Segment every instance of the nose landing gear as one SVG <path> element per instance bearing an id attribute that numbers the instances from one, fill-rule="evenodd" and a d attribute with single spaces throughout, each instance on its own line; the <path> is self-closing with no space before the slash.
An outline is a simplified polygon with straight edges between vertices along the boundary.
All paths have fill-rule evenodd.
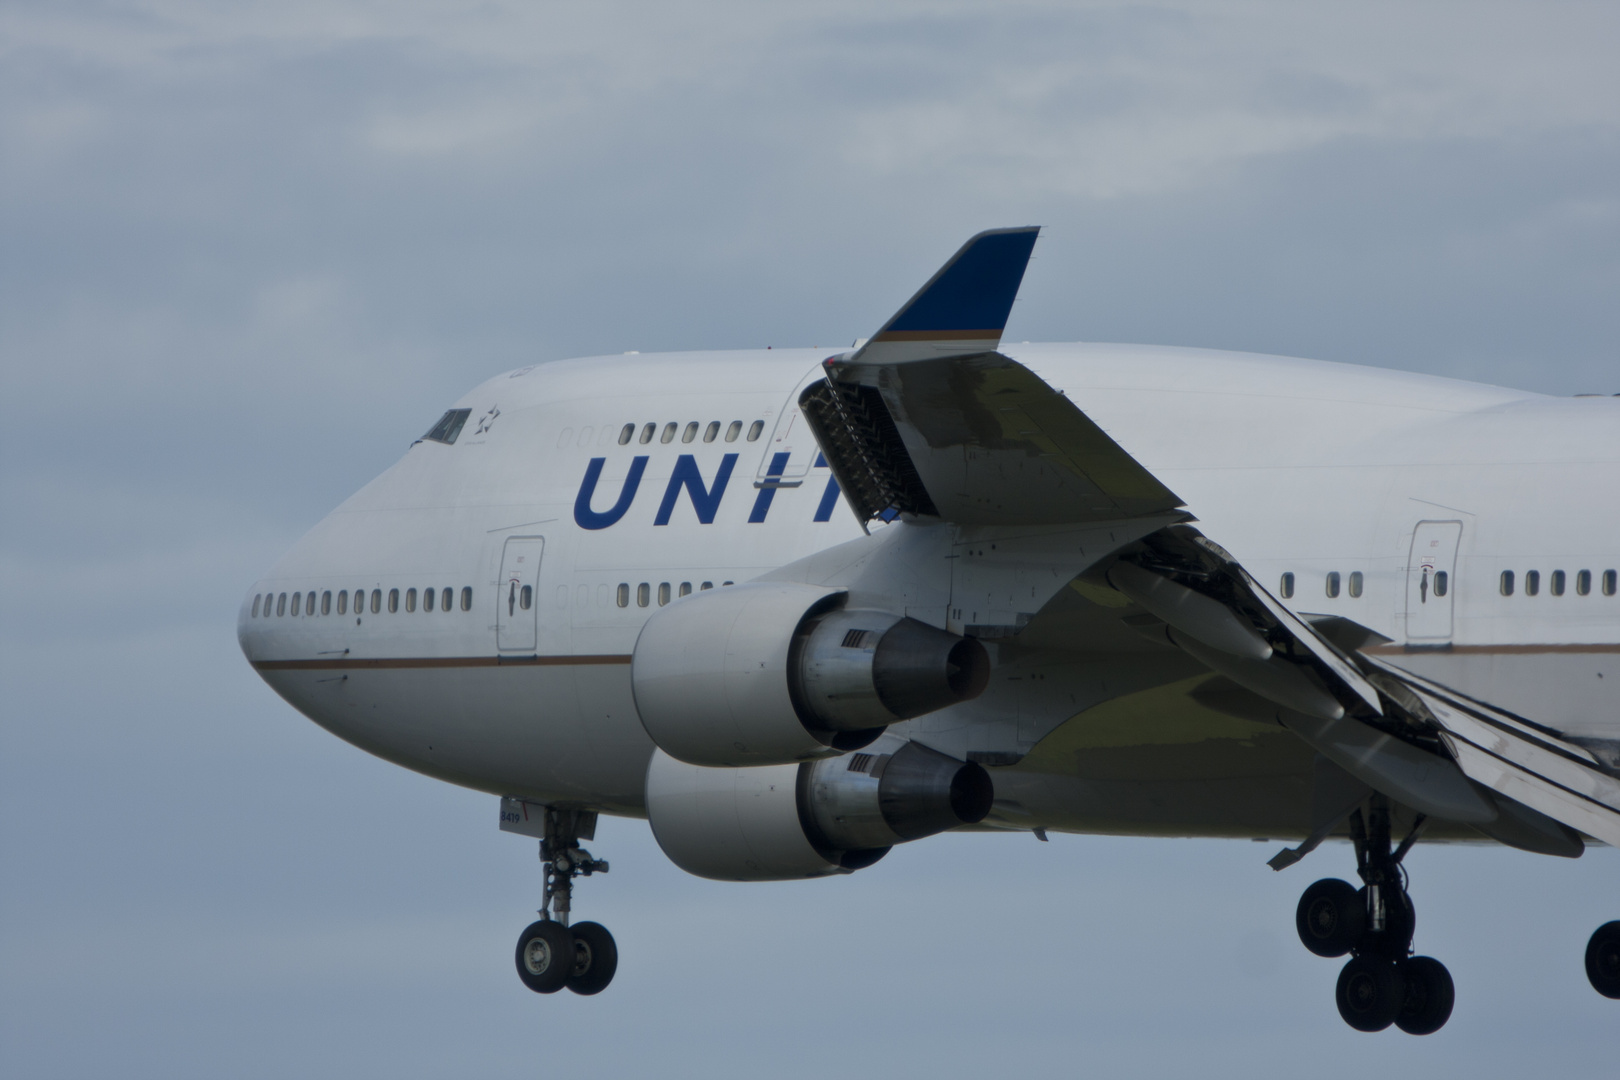
<path id="1" fill-rule="evenodd" d="M 1296 928 L 1302 944 L 1314 954 L 1325 957 L 1351 956 L 1338 978 L 1335 997 L 1341 1017 L 1354 1029 L 1374 1033 L 1393 1025 L 1412 1035 L 1435 1033 L 1448 1021 L 1454 1002 L 1454 986 L 1448 971 L 1437 959 L 1411 956 L 1416 911 L 1407 893 L 1403 859 L 1425 826 L 1422 816 L 1396 850 L 1392 853 L 1388 801 L 1376 794 L 1370 798 L 1366 815 L 1359 808 L 1351 814 L 1350 825 L 1363 887 L 1359 890 L 1343 880 L 1325 879 L 1307 887 L 1296 908 Z"/>
<path id="2" fill-rule="evenodd" d="M 540 842 L 540 858 L 545 869 L 544 897 L 539 919 L 524 930 L 517 943 L 515 959 L 519 977 L 528 988 L 538 993 L 554 993 L 564 988 L 583 995 L 597 994 L 608 986 L 616 971 L 618 955 L 613 936 L 597 922 L 584 922 L 569 926 L 573 878 L 608 872 L 609 863 L 594 858 L 578 844 L 594 834 L 595 813 L 547 808 L 544 812 L 544 837 Z"/>

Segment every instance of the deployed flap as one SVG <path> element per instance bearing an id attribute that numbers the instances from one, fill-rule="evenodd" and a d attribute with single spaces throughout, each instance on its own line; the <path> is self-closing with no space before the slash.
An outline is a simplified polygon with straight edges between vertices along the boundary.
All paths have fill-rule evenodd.
<path id="1" fill-rule="evenodd" d="M 1458 764 L 1469 778 L 1566 825 L 1611 845 L 1620 848 L 1620 781 L 1602 770 L 1590 752 L 1529 721 L 1463 695 L 1363 653 L 1365 660 L 1398 680 L 1418 699 Z"/>
<path id="2" fill-rule="evenodd" d="M 871 364 L 899 363 L 915 359 L 989 352 L 997 348 L 1040 228 L 1036 227 L 987 230 L 971 238 L 852 358 L 855 362 Z"/>
<path id="3" fill-rule="evenodd" d="M 875 366 L 835 359 L 827 363 L 828 379 L 807 389 L 800 402 L 835 473 L 861 520 L 903 513 L 937 516 L 957 524 L 1000 525 L 1088 523 L 1147 516 L 1177 509 L 1184 504 L 1062 394 L 1015 360 L 994 353 Z"/>
<path id="4" fill-rule="evenodd" d="M 1184 504 L 1062 394 L 1018 362 L 995 352 L 1039 229 L 988 230 L 970 239 L 863 348 L 826 361 L 826 379 L 806 388 L 799 402 L 847 499 L 862 523 L 906 513 L 968 525 L 1084 524 L 1156 515 L 1180 508 Z"/>

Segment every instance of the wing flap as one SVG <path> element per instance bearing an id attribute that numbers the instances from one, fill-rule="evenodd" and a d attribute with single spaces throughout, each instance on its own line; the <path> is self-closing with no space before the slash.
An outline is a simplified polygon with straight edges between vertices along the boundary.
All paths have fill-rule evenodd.
<path id="1" fill-rule="evenodd" d="M 1421 701 L 1451 754 L 1469 778 L 1560 822 L 1614 846 L 1620 846 L 1620 781 L 1599 769 L 1596 758 L 1587 751 L 1530 722 L 1416 676 L 1376 658 L 1366 656 L 1366 661 L 1402 682 Z"/>

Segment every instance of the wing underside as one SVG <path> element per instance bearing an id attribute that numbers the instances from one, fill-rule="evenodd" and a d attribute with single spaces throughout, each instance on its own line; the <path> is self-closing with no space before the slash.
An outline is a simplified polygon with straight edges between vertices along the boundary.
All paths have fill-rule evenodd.
<path id="1" fill-rule="evenodd" d="M 1004 230 L 975 237 L 885 328 L 905 330 L 825 361 L 825 377 L 802 392 L 800 405 L 845 496 L 862 523 L 904 517 L 958 528 L 1088 526 L 1159 516 L 1169 524 L 1116 550 L 1086 571 L 1089 587 L 1122 593 L 1131 613 L 1117 631 L 1123 636 L 1150 634 L 1239 686 L 1278 723 L 1359 781 L 1424 814 L 1467 824 L 1506 843 L 1550 853 L 1578 854 L 1580 841 L 1572 830 L 1620 847 L 1620 779 L 1588 752 L 1544 727 L 1363 654 L 1354 624 L 1300 617 L 1268 593 L 1232 555 L 1193 526 L 1182 500 L 1070 400 L 1028 368 L 995 350 L 1033 239 L 1033 230 Z M 953 315 L 951 303 L 972 277 L 996 293 L 995 311 Z"/>

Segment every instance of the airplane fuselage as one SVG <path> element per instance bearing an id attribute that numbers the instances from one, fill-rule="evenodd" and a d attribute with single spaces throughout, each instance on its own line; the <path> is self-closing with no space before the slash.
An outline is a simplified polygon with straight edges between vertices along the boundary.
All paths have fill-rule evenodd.
<path id="1" fill-rule="evenodd" d="M 602 357 L 541 364 L 490 379 L 457 404 L 468 414 L 453 443 L 424 440 L 310 531 L 244 598 L 238 623 L 242 650 L 269 684 L 308 717 L 362 749 L 433 776 L 483 791 L 638 816 L 652 743 L 639 721 L 630 679 L 632 649 L 648 615 L 685 594 L 747 581 L 842 544 L 852 559 L 901 530 L 948 532 L 955 527 L 905 518 L 865 533 L 842 502 L 795 403 L 826 351 L 772 350 Z M 1046 344 L 1003 347 L 1071 400 L 1184 501 L 1199 523 L 1295 612 L 1342 616 L 1389 639 L 1380 649 L 1414 670 L 1585 740 L 1620 740 L 1620 500 L 1620 398 L 1560 398 L 1385 370 L 1244 354 L 1135 346 Z M 984 698 L 911 723 L 942 742 L 982 721 L 994 744 L 988 758 L 1017 812 L 1045 827 L 1219 835 L 1297 834 L 1308 750 L 1282 751 L 1254 775 L 1177 776 L 1188 762 L 1168 756 L 1163 776 L 1136 775 L 1130 798 L 1110 794 L 1105 777 L 1038 777 L 1052 757 L 1026 754 L 1070 717 L 1123 694 L 1189 675 L 1185 658 L 1045 636 L 997 645 L 998 684 Z M 943 627 L 975 623 L 923 591 L 910 616 Z"/>

